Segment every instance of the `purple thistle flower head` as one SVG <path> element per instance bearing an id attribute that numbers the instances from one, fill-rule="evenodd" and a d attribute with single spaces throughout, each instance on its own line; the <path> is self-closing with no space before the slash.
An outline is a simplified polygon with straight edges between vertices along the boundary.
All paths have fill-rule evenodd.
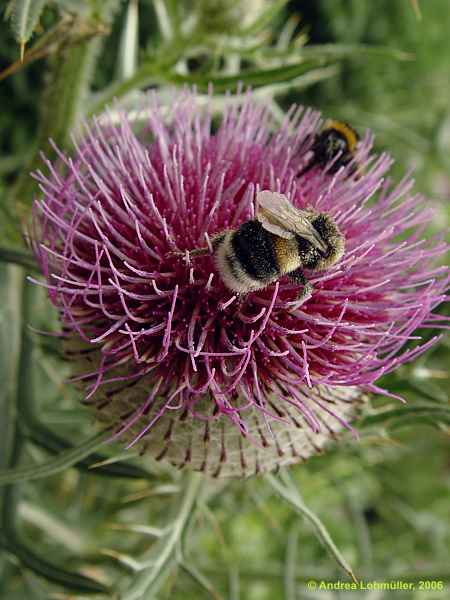
<path id="1" fill-rule="evenodd" d="M 219 125 L 214 128 L 210 106 L 200 106 L 194 93 L 178 93 L 169 109 L 164 109 L 155 93 L 147 96 L 145 122 L 134 123 L 125 113 L 94 121 L 70 158 L 59 152 L 58 163 L 47 162 L 48 174 L 36 173 L 43 195 L 34 205 L 32 245 L 46 280 L 50 298 L 59 311 L 67 357 L 73 362 L 74 380 L 85 392 L 84 402 L 95 406 L 99 419 L 114 426 L 114 435 L 160 459 L 215 475 L 247 475 L 308 458 L 350 423 L 367 392 L 380 392 L 375 380 L 426 350 L 436 340 L 401 350 L 417 327 L 439 325 L 439 317 L 431 312 L 444 299 L 449 280 L 448 268 L 432 266 L 447 247 L 438 239 L 426 239 L 423 234 L 431 215 L 420 196 L 411 192 L 413 181 L 407 176 L 395 187 L 384 177 L 392 162 L 388 155 L 371 155 L 372 137 L 368 132 L 359 143 L 353 163 L 336 169 L 319 166 L 301 172 L 310 159 L 312 143 L 322 123 L 318 112 L 292 107 L 281 126 L 275 125 L 266 109 L 248 93 L 223 111 Z M 345 252 L 340 261 L 324 271 L 305 272 L 314 289 L 312 295 L 299 301 L 299 286 L 284 276 L 265 288 L 237 298 L 225 285 L 210 253 L 194 258 L 189 251 L 206 246 L 214 234 L 235 228 L 254 218 L 257 191 L 266 189 L 286 195 L 295 207 L 330 214 L 345 238 Z"/>

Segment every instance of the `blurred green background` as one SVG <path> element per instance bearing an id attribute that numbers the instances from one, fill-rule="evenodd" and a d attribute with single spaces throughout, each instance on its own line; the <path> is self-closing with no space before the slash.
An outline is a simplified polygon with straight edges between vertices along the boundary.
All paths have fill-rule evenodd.
<path id="1" fill-rule="evenodd" d="M 82 116 L 98 111 L 115 96 L 129 98 L 147 88 L 196 83 L 201 91 L 212 79 L 219 95 L 240 80 L 254 86 L 278 119 L 292 102 L 319 107 L 325 115 L 347 120 L 360 130 L 369 127 L 376 133 L 376 150 L 388 150 L 395 158 L 394 179 L 414 166 L 418 190 L 427 194 L 436 210 L 436 228 L 442 230 L 449 222 L 450 178 L 450 14 L 448 0 L 423 0 L 417 4 L 408 0 L 301 0 L 282 2 L 203 0 L 196 2 L 168 0 L 131 2 L 84 0 L 35 1 L 36 15 L 19 13 L 27 2 L 6 2 L 7 18 L 0 22 L 0 73 L 19 59 L 19 40 L 35 31 L 26 44 L 24 65 L 16 64 L 17 71 L 0 81 L 0 203 L 2 210 L 0 281 L 3 391 L 0 396 L 0 467 L 42 464 L 71 443 L 82 442 L 93 430 L 88 412 L 79 407 L 77 393 L 63 384 L 68 369 L 59 358 L 57 345 L 22 328 L 27 322 L 43 330 L 56 323 L 41 293 L 31 290 L 23 278 L 26 270 L 7 262 L 28 263 L 17 224 L 23 218 L 35 189 L 27 173 L 38 164 L 38 147 L 46 148 L 49 135 L 63 145 L 70 145 L 69 130 Z M 281 500 L 270 478 L 203 485 L 198 501 L 188 515 L 182 534 L 152 582 L 144 598 L 259 600 L 310 598 L 370 598 L 445 599 L 450 593 L 449 341 L 445 338 L 418 361 L 385 378 L 381 384 L 409 399 L 406 408 L 392 400 L 375 399 L 358 426 L 362 439 L 357 443 L 348 436 L 339 446 L 292 469 L 281 482 L 292 501 Z M 178 522 L 189 483 L 181 473 L 150 468 L 143 475 L 138 460 L 117 463 L 109 478 L 70 467 L 43 479 L 0 487 L 2 522 L 0 566 L 0 598 L 7 600 L 98 597 L 87 581 L 98 580 L 114 589 L 106 597 L 131 599 L 136 573 L 147 574 L 171 544 L 167 525 Z M 317 534 L 318 517 L 357 576 L 367 581 L 403 580 L 417 583 L 414 591 L 361 592 L 308 591 L 307 580 L 349 581 Z M 305 518 L 303 500 L 316 517 Z"/>

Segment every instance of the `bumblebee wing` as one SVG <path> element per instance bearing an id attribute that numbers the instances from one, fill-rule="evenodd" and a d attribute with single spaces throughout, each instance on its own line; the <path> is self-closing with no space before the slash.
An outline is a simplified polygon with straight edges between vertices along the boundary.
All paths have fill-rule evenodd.
<path id="1" fill-rule="evenodd" d="M 266 190 L 257 193 L 257 207 L 256 216 L 265 229 L 275 234 L 288 239 L 293 238 L 296 234 L 304 238 L 321 250 L 325 251 L 326 247 L 324 243 L 308 218 L 308 213 L 294 207 L 285 195 Z"/>
<path id="2" fill-rule="evenodd" d="M 267 228 L 271 227 L 284 232 L 283 237 L 294 237 L 294 234 L 302 232 L 310 226 L 311 227 L 304 213 L 293 206 L 285 195 L 265 190 L 257 193 L 257 218 L 264 226 L 268 224 Z"/>
<path id="3" fill-rule="evenodd" d="M 285 203 L 290 204 L 285 195 L 267 191 L 262 191 L 257 194 L 257 204 L 256 217 L 261 223 L 265 229 L 278 236 L 287 239 L 291 239 L 295 237 L 295 233 L 288 227 L 278 215 L 281 207 L 284 207 Z"/>
<path id="4" fill-rule="evenodd" d="M 256 216 L 258 220 L 266 230 L 280 237 L 287 239 L 291 239 L 295 237 L 295 234 L 291 231 L 290 231 L 268 219 L 262 211 L 258 212 Z"/>

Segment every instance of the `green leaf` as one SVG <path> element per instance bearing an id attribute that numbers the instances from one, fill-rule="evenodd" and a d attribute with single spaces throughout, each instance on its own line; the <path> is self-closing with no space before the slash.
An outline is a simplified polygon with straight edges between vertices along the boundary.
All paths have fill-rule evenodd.
<path id="1" fill-rule="evenodd" d="M 27 252 L 14 249 L 11 249 L 0 247 L 0 261 L 2 262 L 15 264 L 24 267 L 30 271 L 39 272 L 39 270 L 36 262 L 32 255 Z"/>
<path id="2" fill-rule="evenodd" d="M 260 69 L 244 71 L 236 75 L 224 76 L 211 74 L 206 76 L 196 75 L 182 75 L 174 73 L 167 75 L 167 79 L 171 82 L 180 85 L 196 85 L 199 91 L 207 92 L 209 84 L 213 85 L 215 93 L 222 93 L 228 91 L 237 92 L 238 83 L 255 88 L 267 85 L 286 82 L 290 81 L 316 68 L 324 65 L 324 60 L 311 60 L 269 69 Z"/>
<path id="3" fill-rule="evenodd" d="M 20 461 L 23 438 L 20 429 L 16 426 L 11 450 L 8 457 L 9 470 L 3 472 L 1 483 L 5 486 L 2 490 L 2 497 L 0 519 L 0 547 L 11 553 L 19 560 L 21 564 L 48 580 L 81 593 L 109 593 L 108 589 L 99 582 L 79 574 L 60 568 L 40 556 L 22 542 L 18 533 L 17 510 L 20 500 L 20 486 L 14 484 L 18 482 L 43 476 L 55 472 L 55 467 L 63 468 L 78 455 L 85 455 L 91 451 L 91 447 L 97 447 L 106 437 L 106 432 L 102 432 L 73 451 L 71 456 L 67 453 L 51 464 L 40 465 L 43 468 L 35 467 L 21 469 L 17 467 Z M 21 309 L 21 320 L 17 320 L 21 329 L 20 352 L 18 356 L 15 396 L 17 414 L 27 413 L 27 407 L 33 400 L 33 386 L 31 382 L 32 358 L 33 351 L 32 344 L 24 326 L 28 321 L 34 306 L 35 288 L 26 285 L 23 274 L 21 274 L 19 297 L 21 301 L 17 302 Z"/>
<path id="4" fill-rule="evenodd" d="M 251 36 L 270 26 L 275 18 L 287 4 L 288 0 L 275 0 L 268 4 L 267 9 L 260 13 L 253 23 L 252 23 L 247 27 L 239 31 L 240 35 L 247 35 Z"/>
<path id="5" fill-rule="evenodd" d="M 29 160 L 12 187 L 7 202 L 15 207 L 16 219 L 28 220 L 33 196 L 40 191 L 37 182 L 28 174 L 42 167 L 42 151 L 51 161 L 56 155 L 49 141 L 53 140 L 57 146 L 63 147 L 69 144 L 71 131 L 78 123 L 83 113 L 85 99 L 94 71 L 101 43 L 113 14 L 119 5 L 119 0 L 104 0 L 99 9 L 98 18 L 91 23 L 82 19 L 75 19 L 71 28 L 67 31 L 66 38 L 70 36 L 71 44 L 58 46 L 58 51 L 51 54 L 45 79 L 46 86 L 41 95 L 39 125 L 36 139 L 31 143 L 32 149 Z M 83 35 L 83 29 L 89 26 L 89 35 Z"/>
<path id="6" fill-rule="evenodd" d="M 15 400 L 17 391 L 17 380 L 18 364 L 20 353 L 20 334 L 22 323 L 20 308 L 23 282 L 23 276 L 20 270 L 0 264 L 0 338 L 1 348 L 9 350 L 1 352 L 0 369 L 0 379 L 2 383 L 0 389 L 0 470 L 8 467 L 14 435 L 16 416 Z"/>
<path id="7" fill-rule="evenodd" d="M 116 461 L 115 457 L 108 457 L 93 452 L 92 454 L 74 464 L 75 468 L 97 475 L 112 477 L 119 477 L 133 479 L 149 479 L 150 475 L 147 471 L 137 466 Z M 25 434 L 36 444 L 52 453 L 59 454 L 66 450 L 73 449 L 73 445 L 69 442 L 46 427 L 34 419 L 26 423 Z"/>
<path id="8" fill-rule="evenodd" d="M 416 397 L 421 400 L 432 401 L 434 404 L 439 403 L 446 403 L 448 397 L 445 387 L 442 382 L 438 384 L 429 377 L 425 378 L 416 377 L 414 371 L 404 376 L 399 376 L 385 381 L 389 381 L 385 388 L 407 398 Z"/>
<path id="9" fill-rule="evenodd" d="M 7 540 L 0 539 L 0 547 L 14 554 L 22 565 L 48 580 L 79 593 L 93 594 L 94 593 L 110 593 L 107 587 L 91 578 L 61 568 L 51 563 L 39 556 L 17 539 L 10 539 L 9 536 Z"/>
<path id="10" fill-rule="evenodd" d="M 350 566 L 347 562 L 334 543 L 324 524 L 320 520 L 315 513 L 310 510 L 303 502 L 295 485 L 290 478 L 287 471 L 283 470 L 278 478 L 272 475 L 266 475 L 265 479 L 277 493 L 280 497 L 289 503 L 294 509 L 297 512 L 311 523 L 315 530 L 319 538 L 345 572 L 356 582 L 358 582 Z"/>
<path id="11" fill-rule="evenodd" d="M 47 477 L 58 473 L 77 463 L 89 455 L 104 444 L 111 434 L 107 431 L 103 431 L 74 447 L 61 453 L 55 458 L 42 464 L 29 467 L 8 470 L 0 472 L 0 485 L 4 485 L 13 483 L 33 480 Z"/>
<path id="12" fill-rule="evenodd" d="M 15 1 L 11 9 L 11 19 L 13 32 L 17 41 L 19 42 L 23 49 L 25 45 L 31 37 L 39 21 L 41 15 L 46 3 L 46 0 L 15 0 Z"/>
<path id="13" fill-rule="evenodd" d="M 6 20 L 10 18 L 16 0 L 9 0 L 4 12 L 4 19 Z"/>
<path id="14" fill-rule="evenodd" d="M 298 547 L 299 529 L 298 524 L 293 527 L 289 533 L 287 541 L 285 567 L 284 580 L 285 596 L 286 600 L 295 600 L 297 596 L 296 591 L 297 586 L 296 583 L 296 574 L 298 567 Z"/>
<path id="15" fill-rule="evenodd" d="M 223 600 L 223 598 L 217 591 L 214 587 L 210 580 L 200 571 L 192 564 L 188 563 L 183 560 L 179 562 L 179 566 L 208 594 L 211 599 L 216 600 Z"/>
<path id="16" fill-rule="evenodd" d="M 314 44 L 301 48 L 301 55 L 306 58 L 311 59 L 316 58 L 336 60 L 346 58 L 357 58 L 363 56 L 375 56 L 403 61 L 411 61 L 415 59 L 415 55 L 399 49 L 385 46 L 361 44 Z"/>
<path id="17" fill-rule="evenodd" d="M 442 384 L 442 382 L 439 384 L 429 379 L 420 379 L 412 377 L 409 382 L 412 388 L 417 392 L 423 397 L 435 402 L 446 403 L 448 400 L 448 392 Z"/>
<path id="18" fill-rule="evenodd" d="M 166 2 L 163 0 L 153 0 L 153 6 L 156 16 L 161 36 L 164 40 L 171 40 L 173 37 L 174 29 L 174 25 L 172 17 L 173 15 L 169 9 Z"/>
<path id="19" fill-rule="evenodd" d="M 284 94 L 291 90 L 295 90 L 297 92 L 300 90 L 305 89 L 321 81 L 337 76 L 340 72 L 339 65 L 331 65 L 331 66 L 315 69 L 313 69 L 304 74 L 297 77 L 289 81 L 267 85 L 259 89 L 264 95 L 266 92 L 268 96 L 278 94 Z M 281 114 L 285 115 L 282 110 Z"/>
<path id="20" fill-rule="evenodd" d="M 85 14 L 89 10 L 93 9 L 89 7 L 89 3 L 85 0 L 55 0 L 56 5 L 61 9 L 70 13 L 75 14 Z"/>
<path id="21" fill-rule="evenodd" d="M 158 542 L 155 546 L 152 553 L 152 557 L 157 557 L 151 562 L 151 566 L 141 572 L 135 577 L 130 586 L 121 596 L 122 600 L 138 600 L 142 598 L 148 599 L 153 598 L 157 587 L 161 586 L 161 573 L 168 573 L 170 565 L 173 561 L 176 548 L 181 539 L 193 507 L 196 501 L 202 480 L 202 476 L 197 473 L 191 473 L 185 484 L 184 494 L 180 499 L 179 505 L 175 519 L 167 535 Z"/>
<path id="22" fill-rule="evenodd" d="M 196 85 L 199 92 L 207 92 L 209 84 L 213 84 L 215 93 L 222 93 L 226 91 L 237 92 L 238 83 L 255 88 L 267 85 L 292 81 L 300 76 L 308 73 L 317 68 L 325 65 L 325 60 L 316 60 L 306 61 L 269 69 L 254 69 L 242 72 L 236 75 L 224 76 L 218 74 L 198 75 L 200 74 L 184 75 L 174 73 L 171 69 L 173 65 L 160 66 L 148 62 L 141 65 L 135 75 L 121 82 L 116 82 L 103 91 L 96 97 L 88 111 L 90 116 L 103 110 L 105 106 L 114 99 L 119 98 L 131 91 L 153 84 L 159 84 Z"/>
<path id="23" fill-rule="evenodd" d="M 408 422 L 411 423 L 411 419 L 420 424 L 422 420 L 427 420 L 428 423 L 431 418 L 435 424 L 440 421 L 450 424 L 450 408 L 444 405 L 440 406 L 425 404 L 427 405 L 405 406 L 390 410 L 386 410 L 381 412 L 364 417 L 358 424 L 358 428 L 362 428 L 382 424 L 385 426 L 390 426 L 395 422 L 397 425 L 403 419 L 408 418 Z"/>
<path id="24" fill-rule="evenodd" d="M 129 0 L 120 41 L 117 69 L 118 73 L 118 79 L 121 80 L 133 76 L 136 70 L 138 49 L 138 39 L 139 19 L 138 4 L 137 0 Z"/>

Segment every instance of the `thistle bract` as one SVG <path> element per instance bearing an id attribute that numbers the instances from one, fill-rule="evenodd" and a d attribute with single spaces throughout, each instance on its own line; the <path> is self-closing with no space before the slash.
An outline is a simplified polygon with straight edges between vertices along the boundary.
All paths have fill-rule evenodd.
<path id="1" fill-rule="evenodd" d="M 100 419 L 114 427 L 112 436 L 157 458 L 217 475 L 247 475 L 304 459 L 321 449 L 330 437 L 349 425 L 367 392 L 380 392 L 374 381 L 427 349 L 436 339 L 403 348 L 418 327 L 439 325 L 439 317 L 431 312 L 443 300 L 449 277 L 447 268 L 433 266 L 446 249 L 443 241 L 423 236 L 431 215 L 420 196 L 411 192 L 413 182 L 408 176 L 394 187 L 385 176 L 392 162 L 388 155 L 373 156 L 371 133 L 363 135 L 354 162 L 333 173 L 320 166 L 298 176 L 310 156 L 310 148 L 322 123 L 318 112 L 292 107 L 281 126 L 274 123 L 267 109 L 247 93 L 224 109 L 216 124 L 208 102 L 200 105 L 194 93 L 176 94 L 170 108 L 163 108 L 154 92 L 146 97 L 145 118 L 135 122 L 120 110 L 87 126 L 71 157 L 59 153 L 59 159 L 37 175 L 43 195 L 35 201 L 32 241 L 52 301 L 59 311 L 66 355 L 73 363 L 74 379 L 84 392 L 84 402 L 94 406 Z M 237 298 L 224 286 L 210 254 L 193 260 L 188 251 L 207 245 L 209 236 L 254 218 L 256 191 L 269 190 L 285 194 L 296 207 L 330 214 L 345 237 L 345 254 L 338 264 L 322 272 L 306 274 L 315 289 L 308 299 L 298 302 L 299 287 L 283 278 L 265 289 Z"/>

